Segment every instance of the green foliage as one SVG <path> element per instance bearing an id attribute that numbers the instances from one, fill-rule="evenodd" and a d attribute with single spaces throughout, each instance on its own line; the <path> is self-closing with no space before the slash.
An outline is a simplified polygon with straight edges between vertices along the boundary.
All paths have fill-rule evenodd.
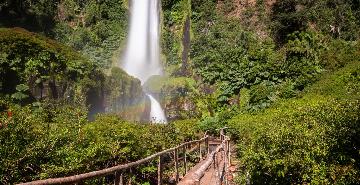
<path id="1" fill-rule="evenodd" d="M 13 98 L 20 100 L 30 96 L 40 99 L 44 96 L 55 98 L 63 97 L 70 93 L 71 89 L 76 88 L 75 85 L 83 83 L 86 78 L 95 79 L 102 75 L 96 68 L 83 57 L 70 48 L 57 43 L 57 42 L 19 28 L 12 29 L 0 29 L 0 43 L 1 41 L 0 52 L 3 57 L 1 64 L 1 69 L 2 76 L 1 81 L 3 85 L 2 94 L 13 94 Z M 49 94 L 36 94 L 35 89 L 43 90 L 45 85 L 48 85 L 49 90 Z M 57 83 L 62 85 L 63 89 L 59 90 L 56 86 Z M 28 87 L 28 89 L 20 88 L 22 87 Z M 60 90 L 63 94 L 58 94 Z M 86 94 L 86 90 L 82 93 Z"/>
<path id="2" fill-rule="evenodd" d="M 115 51 L 120 48 L 121 44 L 125 39 L 126 34 L 128 17 L 127 12 L 126 2 L 113 0 L 100 1 L 94 0 L 81 2 L 72 0 L 67 0 L 60 3 L 59 6 L 60 19 L 53 29 L 54 35 L 57 40 L 80 51 L 94 63 L 103 68 L 110 68 L 113 62 L 119 62 L 117 61 L 111 61 Z"/>
<path id="3" fill-rule="evenodd" d="M 201 77 L 203 81 L 218 88 L 220 92 L 216 98 L 220 106 L 228 104 L 232 104 L 233 97 L 239 95 L 241 89 L 246 88 L 250 89 L 250 99 L 248 109 L 256 110 L 264 108 L 281 98 L 289 98 L 294 96 L 310 84 L 317 80 L 320 74 L 326 70 L 333 70 L 344 65 L 357 57 L 356 50 L 357 46 L 348 42 L 337 40 L 333 40 L 329 37 L 312 31 L 294 32 L 288 36 L 287 42 L 280 48 L 276 48 L 274 42 L 269 39 L 262 40 L 251 32 L 245 31 L 240 27 L 236 21 L 218 15 L 213 21 L 205 26 L 198 22 L 199 29 L 193 41 L 193 45 L 191 53 L 193 60 L 193 71 Z"/>
<path id="4" fill-rule="evenodd" d="M 202 119 L 199 123 L 199 125 L 200 129 L 204 132 L 207 132 L 208 134 L 217 135 L 219 132 L 219 130 L 227 126 L 230 119 L 231 118 L 237 113 L 237 110 L 235 109 L 223 109 L 223 110 L 218 112 L 217 114 L 212 117 L 206 117 Z"/>
<path id="5" fill-rule="evenodd" d="M 16 88 L 16 90 L 18 91 L 10 96 L 16 100 L 20 101 L 25 100 L 23 99 L 30 97 L 28 96 L 26 91 L 30 90 L 29 89 L 29 87 L 28 86 L 24 84 L 19 84 L 21 85 L 17 85 Z"/>
<path id="6" fill-rule="evenodd" d="M 0 3 L 0 10 L 2 15 L 0 19 L 0 27 L 21 27 L 36 32 L 40 32 L 48 34 L 51 34 L 51 30 L 55 23 L 55 19 L 56 15 L 57 7 L 59 0 L 5 0 Z"/>
<path id="7" fill-rule="evenodd" d="M 0 160 L 0 182 L 4 184 L 12 184 L 27 181 L 78 174 L 138 160 L 167 148 L 172 147 L 183 141 L 198 138 L 196 126 L 192 120 L 184 121 L 163 125 L 142 124 L 126 122 L 115 116 L 109 115 L 103 115 L 96 118 L 94 122 L 88 122 L 85 110 L 75 104 L 61 103 L 56 104 L 50 103 L 43 103 L 38 106 L 34 106 L 30 105 L 21 107 L 4 101 L 0 101 L 0 107 L 6 106 L 5 111 L 12 111 L 12 118 L 2 113 L 0 117 L 0 155 L 2 156 Z M 156 175 L 156 170 L 154 171 L 146 167 L 133 170 L 135 178 L 138 170 L 144 172 L 138 173 L 141 181 L 141 174 L 148 174 L 152 176 Z M 153 167 L 151 162 L 148 166 Z"/>
<path id="8" fill-rule="evenodd" d="M 21 107 L 17 105 L 7 104 L 7 110 L 12 112 L 13 117 L 8 117 L 7 119 L 5 115 L 1 115 L 1 120 L 7 123 L 5 126 L 0 129 L 0 141 L 1 147 L 0 152 L 3 157 L 0 162 L 2 166 L 0 170 L 2 174 L 0 178 L 1 183 L 6 184 L 12 184 L 15 182 L 28 181 L 41 172 L 40 165 L 47 161 L 51 160 L 53 154 L 54 148 L 59 147 L 63 144 L 77 132 L 78 124 L 83 124 L 86 119 L 86 113 L 77 108 L 70 106 L 60 108 L 62 106 L 56 106 L 59 109 L 54 109 L 55 106 L 51 106 L 44 105 L 41 109 L 35 108 L 31 106 Z M 58 122 L 64 125 L 61 131 L 58 128 L 55 132 L 57 125 L 51 123 Z M 63 135 L 62 137 L 56 138 L 51 137 L 55 134 Z M 52 126 L 54 126 L 54 132 L 49 131 Z"/>
<path id="9" fill-rule="evenodd" d="M 0 3 L 0 26 L 25 26 L 31 30 L 41 32 L 83 53 L 87 58 L 54 41 L 21 29 L 0 29 L 0 95 L 8 101 L 0 99 L 0 183 L 7 184 L 82 173 L 136 160 L 186 140 L 197 138 L 200 130 L 216 134 L 220 128 L 228 125 L 236 140 L 244 170 L 240 177 L 240 183 L 245 183 L 247 172 L 252 184 L 355 184 L 359 182 L 359 87 L 359 42 L 348 42 L 359 38 L 360 2 L 347 0 L 302 1 L 288 0 L 278 1 L 270 8 L 264 0 L 256 0 L 256 5 L 244 11 L 242 17 L 229 17 L 228 13 L 241 10 L 242 6 L 233 0 L 224 1 L 206 0 L 165 0 L 161 2 L 163 12 L 162 45 L 167 72 L 172 76 L 168 78 L 154 77 L 144 85 L 145 90 L 163 95 L 168 114 L 172 119 L 201 118 L 201 120 L 179 120 L 167 125 L 147 125 L 130 123 L 112 115 L 100 115 L 92 122 L 87 121 L 86 105 L 95 110 L 103 110 L 105 103 L 109 112 L 122 110 L 129 105 L 142 104 L 125 111 L 133 113 L 142 110 L 143 95 L 140 82 L 130 77 L 119 68 L 112 68 L 107 77 L 98 68 L 110 68 L 115 51 L 120 53 L 127 29 L 127 0 L 89 0 L 37 1 L 28 0 L 24 1 L 7 1 Z M 191 17 L 191 43 L 190 64 L 192 77 L 174 77 L 181 66 L 183 27 L 187 17 Z M 59 96 L 67 103 L 59 102 L 33 101 L 42 98 L 36 89 L 46 90 L 54 97 Z M 155 175 L 157 169 L 152 163 L 137 170 L 133 173 Z M 261 31 L 239 24 L 246 21 L 250 24 L 254 21 L 264 21 L 264 25 L 256 23 L 256 28 L 264 26 Z M 34 102 L 25 106 L 13 105 L 10 100 L 22 103 L 26 100 Z M 131 177 L 140 183 L 153 183 L 142 181 L 140 175 Z M 268 28 L 271 32 L 258 34 Z M 54 94 L 54 88 L 62 90 Z M 336 27 L 330 32 L 330 25 Z"/>
<path id="10" fill-rule="evenodd" d="M 294 83 L 298 86 L 297 88 L 301 90 L 308 84 L 312 81 L 316 79 L 317 74 L 321 73 L 323 70 L 323 66 L 320 65 L 320 61 L 319 56 L 321 51 L 325 49 L 326 45 L 320 35 L 312 32 L 302 32 L 300 33 L 296 32 L 290 36 L 291 38 L 285 46 L 286 50 L 285 59 L 282 67 L 283 67 L 285 74 L 288 78 L 295 79 Z"/>
<path id="11" fill-rule="evenodd" d="M 260 78 L 268 78 L 270 72 L 265 72 L 266 65 L 261 65 L 265 63 L 271 58 L 272 46 L 273 45 L 265 43 L 261 45 L 254 44 L 259 41 L 255 37 L 255 36 L 248 32 L 242 31 L 235 21 L 219 19 L 208 28 L 208 34 L 204 35 L 199 35 L 199 38 L 196 38 L 192 50 L 193 61 L 195 72 L 201 75 L 204 81 L 212 84 L 219 83 L 222 94 L 218 97 L 218 101 L 225 103 L 234 94 L 238 94 L 242 88 L 249 87 L 255 83 L 259 83 Z"/>
<path id="12" fill-rule="evenodd" d="M 196 23 L 204 21 L 210 21 L 214 18 L 216 17 L 217 13 L 218 12 L 214 11 L 216 9 L 217 1 L 213 0 L 208 0 L 204 1 L 200 0 L 191 0 L 191 7 L 193 12 L 192 16 L 192 20 L 196 21 Z"/>
<path id="13" fill-rule="evenodd" d="M 327 70 L 335 70 L 335 69 L 343 67 L 348 63 L 354 60 L 356 60 L 359 56 L 359 52 L 358 52 L 360 48 L 359 41 L 357 42 L 347 42 L 343 40 L 334 40 L 327 44 L 327 49 L 321 53 L 321 57 L 319 58 L 323 59 L 320 62 L 323 67 Z"/>
<path id="14" fill-rule="evenodd" d="M 192 13 L 191 4 L 192 0 L 177 0 L 173 1 L 161 1 L 163 13 L 163 25 L 162 30 L 163 28 L 162 35 L 162 51 L 166 58 L 166 63 L 168 66 L 166 69 L 169 74 L 176 74 L 181 66 L 181 55 L 184 48 L 182 44 L 183 40 L 183 33 L 185 25 L 186 20 L 191 17 Z"/>
<path id="15" fill-rule="evenodd" d="M 333 36 L 347 40 L 356 40 L 359 36 L 359 13 L 360 11 L 358 1 L 340 0 L 334 1 L 330 0 L 320 1 L 308 1 L 304 0 L 300 1 L 292 0 L 277 1 L 273 7 L 271 17 L 272 22 L 270 26 L 277 42 L 282 44 L 287 42 L 287 36 L 296 31 L 303 31 L 310 27 Z M 330 25 L 336 27 L 332 32 Z"/>
<path id="16" fill-rule="evenodd" d="M 337 99 L 353 99 L 355 100 L 359 98 L 359 91 L 358 93 L 359 83 L 358 79 L 359 77 L 360 67 L 357 61 L 353 61 L 333 74 L 327 74 L 323 76 L 322 80 L 315 83 L 304 91 L 303 94 L 308 94 L 309 96 L 314 95 L 318 95 L 335 97 Z"/>
<path id="17" fill-rule="evenodd" d="M 305 183 L 318 184 L 349 184 L 359 182 L 359 142 L 358 138 L 359 132 L 359 101 L 360 97 L 358 92 L 359 86 L 358 73 L 360 69 L 357 62 L 353 62 L 332 75 L 328 75 L 308 89 L 301 98 L 287 100 L 279 102 L 271 108 L 255 114 L 242 113 L 234 117 L 229 123 L 230 127 L 238 131 L 236 135 L 238 143 L 239 157 L 243 164 L 244 170 L 242 174 L 248 173 L 252 184 L 272 184 L 276 183 L 285 184 L 301 184 Z M 241 175 L 240 182 L 246 182 L 246 175 Z"/>
<path id="18" fill-rule="evenodd" d="M 293 87 L 300 89 L 310 83 L 318 73 L 322 71 L 318 59 L 322 44 L 321 40 L 318 35 L 311 33 L 305 33 L 305 32 L 294 34 L 293 37 L 285 47 L 282 52 L 277 53 L 274 45 L 270 40 L 262 41 L 250 32 L 242 31 L 235 21 L 220 19 L 220 18 L 209 27 L 206 35 L 202 34 L 195 38 L 194 45 L 192 49 L 193 65 L 194 71 L 201 76 L 203 81 L 212 84 L 218 84 L 221 92 L 217 99 L 221 103 L 227 103 L 232 96 L 239 94 L 242 88 L 249 88 L 253 86 L 268 88 L 270 93 L 274 89 L 277 84 L 281 84 L 286 78 L 292 79 L 297 86 Z M 251 101 L 257 104 L 263 104 L 266 102 L 260 102 L 261 98 L 252 98 Z M 255 87 L 252 87 L 256 97 L 258 93 Z"/>
<path id="19" fill-rule="evenodd" d="M 0 27 L 22 27 L 34 32 L 42 33 L 54 39 L 79 51 L 89 58 L 94 63 L 102 67 L 108 68 L 111 66 L 113 53 L 119 48 L 121 43 L 124 39 L 126 34 L 128 17 L 127 12 L 127 1 L 123 0 L 91 0 L 87 1 L 69 0 L 30 0 L 18 1 L 7 0 L 0 4 L 0 9 L 2 16 L 0 23 Z"/>
<path id="20" fill-rule="evenodd" d="M 196 119 L 190 119 L 186 120 L 176 120 L 171 123 L 171 124 L 175 126 L 176 130 L 177 137 L 182 140 L 184 141 L 187 140 L 192 140 L 199 139 L 195 137 L 198 136 L 199 133 L 201 133 L 199 128 L 199 124 L 198 124 Z"/>

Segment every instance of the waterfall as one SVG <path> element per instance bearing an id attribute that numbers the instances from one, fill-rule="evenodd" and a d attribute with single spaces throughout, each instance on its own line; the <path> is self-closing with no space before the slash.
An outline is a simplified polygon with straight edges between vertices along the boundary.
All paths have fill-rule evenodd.
<path id="1" fill-rule="evenodd" d="M 148 94 L 147 95 L 151 102 L 150 120 L 153 123 L 166 123 L 166 117 L 161 107 L 161 106 L 156 99 L 152 96 Z"/>
<path id="2" fill-rule="evenodd" d="M 160 23 L 159 14 L 160 16 L 159 0 L 131 0 L 130 9 L 130 28 L 126 47 L 121 66 L 128 74 L 140 79 L 141 83 L 144 84 L 152 75 L 162 75 L 162 67 L 160 61 L 160 47 L 159 43 L 160 37 Z M 166 122 L 166 117 L 158 101 L 151 95 L 147 94 L 151 103 L 150 119 L 154 122 Z"/>

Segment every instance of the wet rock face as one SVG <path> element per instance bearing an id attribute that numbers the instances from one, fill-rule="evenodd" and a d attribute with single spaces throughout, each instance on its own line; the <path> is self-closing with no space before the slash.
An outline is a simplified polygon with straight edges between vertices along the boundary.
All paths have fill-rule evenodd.
<path id="1" fill-rule="evenodd" d="M 168 121 L 181 119 L 185 119 L 195 117 L 198 115 L 198 111 L 196 107 L 196 104 L 194 100 L 194 96 L 192 96 L 194 89 L 194 85 L 195 83 L 193 79 L 185 77 L 163 77 L 155 76 L 150 78 L 148 82 L 144 84 L 144 89 L 148 92 L 155 95 L 158 100 L 160 100 L 161 105 L 164 107 L 166 116 L 168 119 Z"/>
<path id="2" fill-rule="evenodd" d="M 146 108 L 145 98 L 145 94 L 143 93 L 141 84 L 140 80 L 139 80 L 128 75 L 121 69 L 116 67 L 111 70 L 111 74 L 107 77 L 106 81 L 105 98 L 105 112 L 111 113 L 115 113 L 127 120 L 137 121 L 141 121 Z"/>
<path id="3" fill-rule="evenodd" d="M 170 97 L 170 99 L 167 103 L 166 101 L 166 113 L 169 120 L 175 120 L 192 118 L 197 116 L 196 106 L 194 102 L 188 97 Z"/>

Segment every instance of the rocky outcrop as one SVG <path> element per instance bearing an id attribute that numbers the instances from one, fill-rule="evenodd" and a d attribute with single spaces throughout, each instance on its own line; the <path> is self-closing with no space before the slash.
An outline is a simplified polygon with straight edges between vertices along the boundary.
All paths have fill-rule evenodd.
<path id="1" fill-rule="evenodd" d="M 146 102 L 145 95 L 143 92 L 140 80 L 137 79 L 130 76 L 120 68 L 116 67 L 112 68 L 110 76 L 107 77 L 106 82 L 105 96 L 104 100 L 105 106 L 105 112 L 111 113 L 115 113 L 119 115 L 123 118 L 127 120 L 138 121 L 145 121 L 146 116 L 144 116 L 144 112 L 146 112 Z"/>

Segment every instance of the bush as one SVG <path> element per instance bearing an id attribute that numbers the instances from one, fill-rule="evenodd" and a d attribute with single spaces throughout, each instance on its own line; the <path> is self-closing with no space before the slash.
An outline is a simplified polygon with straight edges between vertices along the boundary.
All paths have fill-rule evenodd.
<path id="1" fill-rule="evenodd" d="M 243 164 L 243 174 L 249 173 L 249 177 L 243 175 L 238 179 L 242 184 L 249 178 L 252 184 L 302 184 L 306 183 L 317 184 L 355 184 L 359 181 L 360 139 L 360 124 L 359 120 L 360 110 L 359 82 L 358 77 L 360 69 L 356 61 L 332 75 L 325 75 L 322 80 L 316 83 L 311 87 L 306 89 L 301 98 L 295 98 L 281 101 L 266 110 L 254 114 L 242 113 L 229 121 L 229 126 L 237 131 L 235 135 L 238 145 L 238 155 Z"/>
<path id="2" fill-rule="evenodd" d="M 85 78 L 97 78 L 102 75 L 95 67 L 95 66 L 79 54 L 68 47 L 60 44 L 55 41 L 34 33 L 19 28 L 9 29 L 2 28 L 0 31 L 0 43 L 1 41 L 0 51 L 2 58 L 0 65 L 2 69 L 0 72 L 1 76 L 0 80 L 2 84 L 1 93 L 6 94 L 11 94 L 15 93 L 17 85 L 24 84 L 29 86 L 29 91 L 32 91 L 32 98 L 36 98 L 40 99 L 47 96 L 55 99 L 59 98 L 63 98 L 66 93 L 70 93 L 70 89 L 74 89 L 75 83 L 80 81 Z M 48 86 L 48 94 L 41 94 L 46 85 Z M 41 93 L 35 93 L 36 89 L 41 89 Z M 59 85 L 63 88 L 60 90 Z"/>
<path id="3" fill-rule="evenodd" d="M 135 161 L 160 151 L 174 146 L 184 141 L 191 140 L 202 136 L 197 134 L 196 124 L 192 121 L 184 121 L 163 125 L 159 125 L 132 123 L 122 120 L 116 116 L 110 115 L 102 115 L 97 117 L 94 122 L 87 122 L 87 114 L 84 108 L 64 103 L 32 105 L 24 106 L 14 105 L 2 100 L 0 106 L 2 111 L 0 115 L 0 165 L 0 182 L 3 184 L 12 184 L 22 182 L 55 177 L 60 177 L 93 171 L 116 165 Z M 150 162 L 150 168 L 142 167 L 133 171 L 135 175 L 138 170 L 150 175 L 150 177 L 156 176 L 156 171 L 151 170 L 153 166 Z M 7 112 L 11 112 L 11 118 Z M 141 174 L 138 177 L 141 182 Z"/>

